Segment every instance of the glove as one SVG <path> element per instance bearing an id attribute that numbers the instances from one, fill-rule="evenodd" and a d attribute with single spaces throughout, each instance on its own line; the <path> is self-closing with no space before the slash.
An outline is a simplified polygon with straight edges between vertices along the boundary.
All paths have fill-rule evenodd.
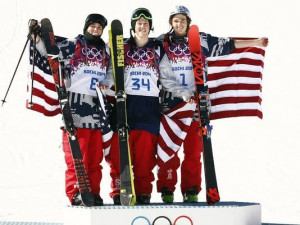
<path id="1" fill-rule="evenodd" d="M 29 29 L 29 35 L 33 35 L 35 36 L 40 35 L 40 27 L 37 20 L 33 19 L 30 19 L 28 23 Z"/>

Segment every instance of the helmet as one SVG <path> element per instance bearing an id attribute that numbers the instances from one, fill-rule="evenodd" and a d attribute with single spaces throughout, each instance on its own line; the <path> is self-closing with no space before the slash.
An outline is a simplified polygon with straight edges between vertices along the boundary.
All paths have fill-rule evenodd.
<path id="1" fill-rule="evenodd" d="M 90 25 L 94 23 L 98 23 L 102 26 L 103 30 L 107 25 L 107 21 L 105 17 L 103 15 L 99 14 L 92 14 L 88 15 L 85 21 L 84 30 L 83 28 L 83 33 L 85 33 L 85 32 Z"/>
<path id="2" fill-rule="evenodd" d="M 152 24 L 152 16 L 149 10 L 145 8 L 140 8 L 136 9 L 132 14 L 131 19 L 131 27 L 133 31 L 135 31 L 135 27 L 136 21 L 140 19 L 142 17 L 143 17 L 149 21 L 150 30 L 153 29 Z"/>
<path id="3" fill-rule="evenodd" d="M 175 6 L 175 8 L 171 11 L 170 16 L 170 20 L 174 15 L 179 14 L 185 14 L 190 20 L 191 18 L 190 13 L 188 9 L 189 8 L 184 7 L 186 6 L 178 5 L 180 6 Z"/>

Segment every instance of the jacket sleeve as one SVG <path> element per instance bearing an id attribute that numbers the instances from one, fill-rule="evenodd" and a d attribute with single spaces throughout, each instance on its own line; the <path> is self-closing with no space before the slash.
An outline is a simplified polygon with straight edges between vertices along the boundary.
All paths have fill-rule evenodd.
<path id="1" fill-rule="evenodd" d="M 216 37 L 206 33 L 200 32 L 200 36 L 201 40 L 202 51 L 205 55 L 207 57 L 213 57 L 218 56 L 225 55 L 229 54 L 231 47 L 231 43 L 230 38 Z"/>
<path id="2" fill-rule="evenodd" d="M 73 40 L 67 39 L 65 40 L 57 43 L 58 48 L 60 49 L 59 58 L 62 61 L 71 59 L 74 55 L 75 50 L 76 46 L 76 39 L 71 39 Z"/>

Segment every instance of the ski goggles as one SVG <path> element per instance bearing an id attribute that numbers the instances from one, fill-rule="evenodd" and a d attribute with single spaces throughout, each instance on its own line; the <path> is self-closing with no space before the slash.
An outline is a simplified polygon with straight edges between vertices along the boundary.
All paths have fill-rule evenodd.
<path id="1" fill-rule="evenodd" d="M 132 20 L 138 20 L 142 17 L 143 17 L 148 20 L 152 20 L 152 16 L 150 12 L 148 11 L 150 10 L 144 9 L 139 9 L 135 11 L 132 15 Z"/>

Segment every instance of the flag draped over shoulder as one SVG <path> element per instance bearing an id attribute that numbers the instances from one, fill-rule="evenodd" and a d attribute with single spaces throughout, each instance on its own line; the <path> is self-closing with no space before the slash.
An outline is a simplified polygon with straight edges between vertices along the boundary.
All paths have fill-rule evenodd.
<path id="1" fill-rule="evenodd" d="M 262 75 L 264 64 L 265 49 L 261 47 L 248 47 L 250 48 L 236 49 L 226 56 L 213 57 L 207 58 L 208 64 L 208 84 L 211 103 L 211 113 L 210 120 L 232 117 L 247 116 L 256 116 L 260 118 L 263 117 L 261 105 L 262 97 L 261 99 L 262 85 Z"/>
<path id="2" fill-rule="evenodd" d="M 42 56 L 37 50 L 33 51 L 32 41 L 30 43 L 29 50 L 29 68 L 27 90 L 27 94 L 26 107 L 31 110 L 39 112 L 47 116 L 55 116 L 61 113 L 61 111 L 55 84 L 51 71 L 48 59 Z M 98 92 L 98 97 L 100 102 L 100 106 L 99 110 L 100 118 L 103 118 L 101 130 L 102 134 L 103 146 L 104 153 L 105 155 L 109 154 L 111 142 L 112 135 L 113 133 L 110 126 L 109 121 L 104 118 L 107 118 L 106 113 L 106 100 L 100 92 Z M 32 104 L 29 104 L 31 101 L 32 98 Z M 34 58 L 34 64 L 32 63 Z M 32 91 L 32 97 L 30 96 Z"/>

